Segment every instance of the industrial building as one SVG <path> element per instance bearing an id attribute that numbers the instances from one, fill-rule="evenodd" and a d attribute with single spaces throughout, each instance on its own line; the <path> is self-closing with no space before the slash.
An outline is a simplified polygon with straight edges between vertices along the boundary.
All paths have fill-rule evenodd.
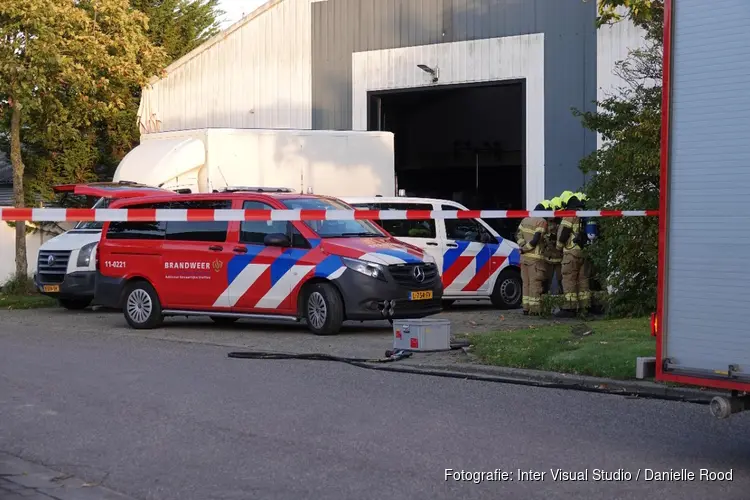
<path id="1" fill-rule="evenodd" d="M 597 135 L 583 128 L 571 109 L 591 110 L 597 101 L 621 83 L 614 71 L 615 63 L 643 42 L 643 34 L 628 21 L 596 30 L 596 0 L 272 0 L 167 68 L 164 77 L 153 80 L 143 93 L 140 114 L 144 132 L 214 127 L 231 128 L 282 128 L 348 130 L 387 130 L 395 133 L 395 164 L 398 186 L 413 195 L 450 198 L 474 208 L 532 208 L 540 199 L 580 187 L 585 180 L 578 167 L 579 160 L 597 148 Z"/>

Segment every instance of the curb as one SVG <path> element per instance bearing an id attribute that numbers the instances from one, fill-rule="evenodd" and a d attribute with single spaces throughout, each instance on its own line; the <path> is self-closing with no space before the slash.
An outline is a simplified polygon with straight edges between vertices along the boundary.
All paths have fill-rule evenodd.
<path id="1" fill-rule="evenodd" d="M 709 390 L 702 390 L 695 388 L 674 387 L 655 382 L 634 380 L 622 380 L 535 370 L 477 365 L 462 364 L 440 365 L 407 362 L 402 364 L 391 364 L 383 369 L 390 371 L 396 371 L 427 375 L 471 379 L 540 387 L 576 390 L 680 401 L 702 404 L 709 404 L 714 396 L 726 396 L 726 393 Z"/>

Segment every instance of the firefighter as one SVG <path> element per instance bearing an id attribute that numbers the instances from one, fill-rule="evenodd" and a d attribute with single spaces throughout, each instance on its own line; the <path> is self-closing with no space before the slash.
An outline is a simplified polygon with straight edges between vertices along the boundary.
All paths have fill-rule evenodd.
<path id="1" fill-rule="evenodd" d="M 586 236 L 582 221 L 579 217 L 564 217 L 558 229 L 557 248 L 563 251 L 562 268 L 562 275 L 565 304 L 558 315 L 562 317 L 571 317 L 576 315 L 577 311 L 586 311 L 590 305 L 590 293 L 587 272 L 588 268 L 584 264 L 583 252 Z M 566 206 L 567 210 L 581 210 L 581 203 L 574 194 L 567 199 Z"/>
<path id="2" fill-rule="evenodd" d="M 568 208 L 568 202 L 571 197 L 575 194 L 571 191 L 565 191 L 560 195 L 561 205 L 562 209 L 567 210 Z"/>
<path id="3" fill-rule="evenodd" d="M 516 241 L 520 248 L 523 292 L 522 300 L 523 314 L 539 314 L 541 310 L 541 297 L 543 292 L 545 279 L 547 274 L 546 263 L 543 256 L 544 241 L 548 232 L 548 224 L 545 218 L 538 217 L 527 217 L 521 221 L 516 234 Z M 544 206 L 540 202 L 533 210 L 545 210 Z"/>
<path id="4" fill-rule="evenodd" d="M 547 278 L 545 281 L 545 293 L 549 293 L 551 290 L 555 290 L 558 294 L 562 292 L 562 276 L 561 271 L 562 255 L 562 251 L 557 249 L 557 235 L 560 222 L 560 218 L 555 217 L 548 218 L 548 230 L 545 248 L 545 260 L 547 263 Z M 558 197 L 554 197 L 550 202 L 550 210 L 562 210 L 562 200 Z"/>

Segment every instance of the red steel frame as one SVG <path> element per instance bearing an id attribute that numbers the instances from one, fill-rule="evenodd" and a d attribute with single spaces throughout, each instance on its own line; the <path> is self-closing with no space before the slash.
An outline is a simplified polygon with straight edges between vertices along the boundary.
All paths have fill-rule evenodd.
<path id="1" fill-rule="evenodd" d="M 658 323 L 656 335 L 656 379 L 659 380 L 715 388 L 750 392 L 750 383 L 745 383 L 726 380 L 679 375 L 674 374 L 663 371 L 663 345 L 664 327 L 667 323 L 665 312 L 665 300 L 666 292 L 665 285 L 667 269 L 667 222 L 669 202 L 669 153 L 671 125 L 670 118 L 671 92 L 673 16 L 676 0 L 665 0 L 664 9 L 662 111 L 660 173 L 660 203 L 657 292 L 657 317 Z"/>

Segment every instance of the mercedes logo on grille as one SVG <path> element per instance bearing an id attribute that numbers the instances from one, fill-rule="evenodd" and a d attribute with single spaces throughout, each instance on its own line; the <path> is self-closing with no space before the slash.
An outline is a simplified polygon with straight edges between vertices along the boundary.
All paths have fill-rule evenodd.
<path id="1" fill-rule="evenodd" d="M 425 279 L 425 274 L 423 269 L 419 266 L 416 266 L 413 271 L 413 275 L 416 281 L 420 283 L 424 281 Z"/>
<path id="2" fill-rule="evenodd" d="M 55 261 L 55 259 L 54 255 L 49 255 L 47 259 L 47 264 L 50 266 L 54 265 Z"/>

